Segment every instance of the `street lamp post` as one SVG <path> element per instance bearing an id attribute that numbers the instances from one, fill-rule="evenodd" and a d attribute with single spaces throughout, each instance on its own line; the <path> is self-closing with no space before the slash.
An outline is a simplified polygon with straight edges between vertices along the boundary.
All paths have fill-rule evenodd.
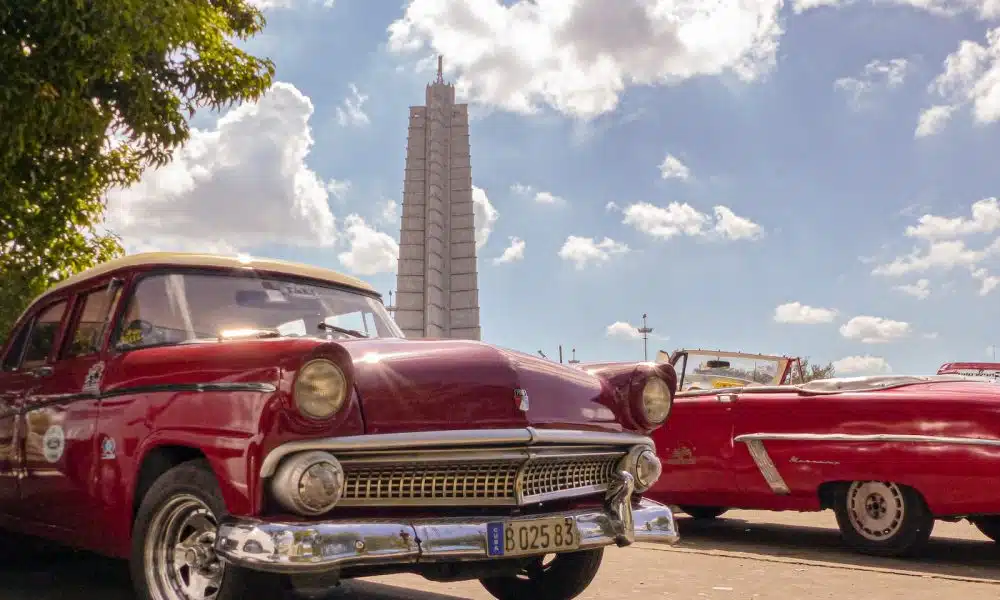
<path id="1" fill-rule="evenodd" d="M 647 326 L 647 315 L 645 312 L 642 316 L 643 320 L 643 327 L 637 329 L 637 331 L 642 334 L 643 338 L 644 357 L 644 361 L 648 361 L 648 335 L 654 330 Z"/>

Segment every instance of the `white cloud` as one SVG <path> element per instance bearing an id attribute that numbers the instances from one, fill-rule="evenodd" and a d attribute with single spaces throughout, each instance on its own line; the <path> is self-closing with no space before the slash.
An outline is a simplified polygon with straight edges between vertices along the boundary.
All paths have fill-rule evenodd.
<path id="1" fill-rule="evenodd" d="M 599 242 L 592 238 L 570 235 L 558 253 L 559 257 L 574 263 L 576 269 L 583 269 L 589 265 L 607 262 L 614 255 L 625 254 L 631 250 L 626 244 L 618 242 L 606 237 Z"/>
<path id="2" fill-rule="evenodd" d="M 995 19 L 1000 13 L 1000 5 L 994 0 L 872 0 L 871 5 L 893 5 L 907 7 L 943 17 L 951 17 L 966 13 L 972 13 L 984 20 Z M 796 14 L 812 9 L 822 7 L 843 7 L 857 4 L 858 0 L 793 0 L 793 9 Z"/>
<path id="3" fill-rule="evenodd" d="M 942 100 L 924 112 L 920 117 L 915 135 L 919 137 L 940 131 L 954 110 L 962 106 L 969 105 L 976 123 L 989 124 L 1000 120 L 1000 27 L 987 31 L 985 39 L 985 45 L 965 39 L 959 43 L 958 48 L 945 59 L 943 72 L 935 78 L 928 90 Z M 991 0 L 982 4 L 984 13 L 988 6 L 992 17 L 1000 16 L 1000 2 Z"/>
<path id="4" fill-rule="evenodd" d="M 945 126 L 952 116 L 957 107 L 948 105 L 935 105 L 926 109 L 919 115 L 917 127 L 915 128 L 914 137 L 919 138 L 930 136 L 942 131 Z"/>
<path id="5" fill-rule="evenodd" d="M 535 194 L 535 201 L 542 204 L 557 204 L 565 202 L 562 197 L 554 195 L 552 193 L 545 191 L 540 191 Z"/>
<path id="6" fill-rule="evenodd" d="M 895 289 L 919 299 L 925 299 L 930 295 L 929 280 L 925 278 L 922 278 L 912 284 L 907 284 L 895 286 Z"/>
<path id="7" fill-rule="evenodd" d="M 892 262 L 876 266 L 871 272 L 876 275 L 897 276 L 937 269 L 947 271 L 959 266 L 972 266 L 983 260 L 992 252 L 992 248 L 984 250 L 970 250 L 962 240 L 949 240 L 930 243 L 926 252 L 915 250 L 908 255 L 896 258 Z"/>
<path id="8" fill-rule="evenodd" d="M 776 307 L 773 319 L 778 323 L 797 324 L 815 324 L 832 322 L 839 312 L 833 309 L 815 307 L 804 305 L 799 302 L 789 302 Z"/>
<path id="9" fill-rule="evenodd" d="M 637 328 L 626 322 L 618 321 L 606 327 L 606 336 L 629 339 L 638 339 L 642 337 Z"/>
<path id="10" fill-rule="evenodd" d="M 889 342 L 906 336 L 912 331 L 909 323 L 871 316 L 856 316 L 840 327 L 839 331 L 843 337 L 869 344 Z"/>
<path id="11" fill-rule="evenodd" d="M 398 223 L 400 219 L 400 205 L 395 199 L 383 199 L 380 217 L 383 222 L 388 223 Z"/>
<path id="12" fill-rule="evenodd" d="M 939 336 L 938 332 L 926 332 L 928 333 L 923 333 L 922 336 L 924 339 L 933 340 L 938 338 Z"/>
<path id="13" fill-rule="evenodd" d="M 626 86 L 668 84 L 703 75 L 733 73 L 744 81 L 754 81 L 773 67 L 782 29 L 779 18 L 782 0 L 723 0 L 709 4 L 692 0 L 653 3 L 646 0 L 592 0 L 584 2 L 517 0 L 504 4 L 491 0 L 450 1 L 442 0 L 409 0 L 404 16 L 389 26 L 389 48 L 395 52 L 410 53 L 430 50 L 444 55 L 447 71 L 460 73 L 455 85 L 462 96 L 476 102 L 522 113 L 534 113 L 546 105 L 564 114 L 588 119 L 615 109 Z"/>
<path id="14" fill-rule="evenodd" d="M 345 233 L 350 245 L 349 250 L 338 254 L 339 261 L 349 270 L 359 275 L 372 275 L 384 272 L 392 272 L 396 270 L 399 251 L 398 245 L 392 236 L 378 231 L 366 224 L 363 218 L 355 214 L 351 214 L 345 220 Z"/>
<path id="15" fill-rule="evenodd" d="M 355 83 L 350 83 L 348 87 L 350 92 L 349 96 L 344 99 L 341 105 L 336 108 L 336 115 L 339 126 L 360 126 L 369 124 L 370 120 L 364 109 L 364 104 L 368 99 L 368 95 L 361 94 Z"/>
<path id="16" fill-rule="evenodd" d="M 269 243 L 329 247 L 337 242 L 336 220 L 330 209 L 328 186 L 305 162 L 313 143 L 309 122 L 314 110 L 311 101 L 291 84 L 278 82 L 257 102 L 240 105 L 219 118 L 213 130 L 192 129 L 189 142 L 175 152 L 172 162 L 161 168 L 147 171 L 140 182 L 126 190 L 114 190 L 109 193 L 107 226 L 121 236 L 128 250 L 167 250 L 226 251 L 243 250 Z"/>
<path id="17" fill-rule="evenodd" d="M 981 284 L 979 292 L 979 296 L 985 296 L 992 292 L 1000 283 L 1000 277 L 994 275 L 990 275 L 986 269 L 982 268 L 973 268 L 971 271 L 973 277 L 979 280 Z"/>
<path id="18" fill-rule="evenodd" d="M 352 185 L 349 180 L 344 180 L 330 179 L 325 186 L 328 193 L 339 200 L 343 200 L 348 192 L 350 191 Z"/>
<path id="19" fill-rule="evenodd" d="M 659 166 L 662 179 L 668 179 L 675 178 L 684 181 L 690 178 L 690 169 L 677 158 L 668 153 Z"/>
<path id="20" fill-rule="evenodd" d="M 565 203 L 565 199 L 550 192 L 546 191 L 536 191 L 533 186 L 519 183 L 511 184 L 511 191 L 519 195 L 527 196 L 534 194 L 534 201 L 541 204 L 561 204 Z"/>
<path id="21" fill-rule="evenodd" d="M 848 356 L 833 362 L 833 366 L 837 374 L 844 374 L 869 375 L 890 373 L 892 370 L 890 366 L 884 358 L 870 355 L 857 355 L 853 356 Z"/>
<path id="22" fill-rule="evenodd" d="M 1000 204 L 995 196 L 977 201 L 971 205 L 971 218 L 959 217 L 951 218 L 926 214 L 920 217 L 916 226 L 908 226 L 905 232 L 907 236 L 931 240 L 956 238 L 961 236 L 979 233 L 992 233 L 1000 228 Z"/>
<path id="23" fill-rule="evenodd" d="M 499 215 L 498 211 L 492 205 L 486 193 L 483 189 L 473 185 L 472 192 L 472 196 L 474 215 L 476 248 L 478 249 L 485 245 L 491 233 Z"/>
<path id="24" fill-rule="evenodd" d="M 500 264 L 513 262 L 523 260 L 525 250 L 526 242 L 515 236 L 509 237 L 510 244 L 504 251 L 501 256 L 494 259 L 494 264 Z"/>
<path id="25" fill-rule="evenodd" d="M 875 266 L 871 274 L 893 277 L 898 277 L 912 273 L 921 273 L 933 270 L 949 271 L 959 267 L 965 268 L 982 283 L 980 294 L 987 295 L 1000 283 L 1000 279 L 988 274 L 980 264 L 1000 253 L 1000 237 L 980 249 L 970 248 L 964 239 L 957 239 L 980 234 L 993 234 L 1000 230 L 1000 204 L 995 197 L 980 200 L 972 204 L 969 216 L 948 217 L 926 214 L 919 217 L 916 224 L 905 228 L 905 236 L 925 242 L 923 247 L 915 247 L 912 251 L 889 262 Z M 928 290 L 922 291 L 916 287 L 912 291 L 918 298 Z M 910 293 L 908 286 L 897 286 L 901 290 Z"/>
<path id="26" fill-rule="evenodd" d="M 614 201 L 608 201 L 605 206 L 605 210 L 609 212 L 614 211 L 622 211 L 621 207 Z"/>
<path id="27" fill-rule="evenodd" d="M 763 231 L 759 225 L 745 218 L 737 216 L 727 206 L 714 206 L 715 220 L 714 226 L 710 216 L 697 210 L 688 204 L 672 202 L 665 208 L 644 202 L 630 205 L 624 209 L 624 223 L 640 231 L 656 238 L 669 239 L 678 235 L 713 237 L 734 240 L 759 238 Z"/>
<path id="28" fill-rule="evenodd" d="M 859 77 L 843 77 L 834 81 L 834 89 L 844 91 L 849 97 L 849 102 L 853 108 L 860 109 L 863 104 L 863 98 L 876 86 L 884 86 L 890 89 L 898 87 L 904 82 L 908 67 L 908 61 L 902 57 L 888 60 L 874 60 L 865 65 Z"/>

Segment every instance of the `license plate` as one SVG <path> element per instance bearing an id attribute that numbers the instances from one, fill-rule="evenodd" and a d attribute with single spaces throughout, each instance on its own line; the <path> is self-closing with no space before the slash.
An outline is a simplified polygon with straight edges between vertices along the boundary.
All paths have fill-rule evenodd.
<path id="1" fill-rule="evenodd" d="M 577 550 L 580 542 L 574 520 L 570 518 L 558 517 L 542 519 L 518 520 L 489 523 L 487 527 L 488 541 L 488 557 L 507 557 L 531 554 L 540 554 Z"/>

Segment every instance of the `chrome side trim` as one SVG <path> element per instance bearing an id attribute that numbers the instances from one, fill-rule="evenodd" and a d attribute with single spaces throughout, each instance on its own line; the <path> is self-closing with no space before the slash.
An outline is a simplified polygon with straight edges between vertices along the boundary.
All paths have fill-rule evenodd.
<path id="1" fill-rule="evenodd" d="M 926 435 L 896 434 L 843 434 L 839 433 L 827 434 L 801 433 L 756 433 L 739 435 L 734 438 L 734 442 L 767 441 L 805 441 L 828 442 L 846 442 L 921 443 L 1000 447 L 1000 439 L 992 438 L 982 438 Z"/>
<path id="2" fill-rule="evenodd" d="M 288 574 L 320 573 L 361 565 L 400 565 L 402 569 L 418 562 L 440 562 L 498 560 L 504 556 L 490 556 L 488 549 L 489 524 L 509 520 L 509 516 L 471 518 L 330 520 L 319 522 L 269 522 L 253 519 L 228 518 L 220 525 L 215 545 L 216 552 L 224 561 L 247 569 Z M 635 542 L 676 544 L 679 540 L 673 513 L 667 506 L 645 499 L 634 509 L 629 496 L 622 505 L 576 511 L 533 515 L 524 519 L 556 517 L 572 518 L 575 522 L 582 549 L 616 545 L 623 546 Z"/>
<path id="3" fill-rule="evenodd" d="M 333 453 L 396 450 L 410 450 L 507 446 L 520 447 L 540 445 L 603 445 L 628 446 L 643 444 L 654 446 L 649 437 L 631 433 L 603 432 L 572 430 L 538 429 L 527 427 L 510 429 L 449 430 L 380 434 L 370 434 L 294 441 L 279 446 L 269 452 L 261 463 L 260 476 L 265 478 L 273 475 L 279 462 L 287 455 L 306 450 L 325 450 Z"/>
<path id="4" fill-rule="evenodd" d="M 746 440 L 747 447 L 753 459 L 764 478 L 773 492 L 784 495 L 791 492 L 767 452 L 762 441 L 758 439 Z"/>

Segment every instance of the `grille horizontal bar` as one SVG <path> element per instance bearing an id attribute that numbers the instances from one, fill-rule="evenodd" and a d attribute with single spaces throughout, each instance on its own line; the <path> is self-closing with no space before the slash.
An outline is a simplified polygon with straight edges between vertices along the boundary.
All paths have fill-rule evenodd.
<path id="1" fill-rule="evenodd" d="M 519 452 L 506 448 L 498 452 L 451 453 L 451 457 L 437 453 L 413 453 L 406 455 L 353 456 L 341 459 L 345 472 L 345 489 L 338 506 L 514 506 L 598 493 L 607 489 L 618 470 L 618 464 L 626 451 L 620 448 L 583 451 L 577 448 L 539 453 L 526 450 Z"/>

